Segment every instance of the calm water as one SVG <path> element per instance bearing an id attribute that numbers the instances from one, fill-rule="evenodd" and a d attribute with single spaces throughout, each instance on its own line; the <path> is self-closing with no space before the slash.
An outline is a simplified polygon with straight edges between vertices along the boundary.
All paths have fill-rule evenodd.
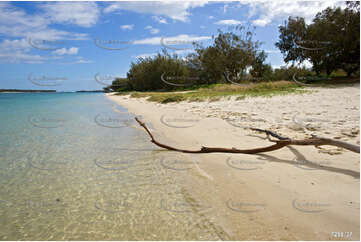
<path id="1" fill-rule="evenodd" d="M 206 218 L 207 206 L 200 205 L 191 198 L 183 186 L 187 167 L 181 167 L 178 154 L 164 156 L 165 152 L 161 151 L 151 144 L 144 131 L 135 128 L 134 116 L 128 114 L 127 110 L 106 99 L 103 94 L 67 93 L 47 94 L 43 93 L 15 94 L 2 93 L 0 100 L 0 240 L 216 240 L 227 239 L 222 230 Z"/>

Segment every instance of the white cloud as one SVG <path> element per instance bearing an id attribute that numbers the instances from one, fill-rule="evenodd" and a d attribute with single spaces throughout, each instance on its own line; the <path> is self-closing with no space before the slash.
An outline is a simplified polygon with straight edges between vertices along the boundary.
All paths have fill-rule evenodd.
<path id="1" fill-rule="evenodd" d="M 69 23 L 77 25 L 84 27 L 90 27 L 96 24 L 99 17 L 100 12 L 96 2 L 54 2 L 48 3 L 40 6 L 45 12 L 45 16 L 53 22 L 58 23 Z"/>
<path id="2" fill-rule="evenodd" d="M 179 56 L 183 56 L 187 55 L 191 53 L 194 53 L 195 51 L 191 49 L 187 49 L 183 50 L 177 50 L 171 53 L 172 54 L 177 54 Z M 157 53 L 144 53 L 139 55 L 133 56 L 131 57 L 133 58 L 144 58 L 153 57 L 159 54 Z"/>
<path id="3" fill-rule="evenodd" d="M 150 30 L 151 34 L 155 34 L 159 33 L 159 31 L 161 30 L 157 29 L 154 28 Z"/>
<path id="4" fill-rule="evenodd" d="M 222 20 L 215 22 L 215 24 L 222 25 L 238 25 L 242 23 L 243 22 L 236 20 L 232 19 L 228 19 L 226 20 Z"/>
<path id="5" fill-rule="evenodd" d="M 211 19 L 214 19 L 214 16 L 210 16 L 207 18 Z"/>
<path id="6" fill-rule="evenodd" d="M 6 39 L 1 42 L 0 43 L 0 62 L 7 63 L 30 63 L 34 64 L 37 63 L 41 63 L 46 60 L 49 58 L 38 55 L 33 55 L 29 53 L 32 47 L 31 47 L 26 39 L 23 39 L 9 40 Z"/>
<path id="7" fill-rule="evenodd" d="M 152 19 L 159 23 L 163 24 L 167 24 L 167 23 L 166 19 L 165 19 L 161 17 L 156 16 L 152 16 Z"/>
<path id="8" fill-rule="evenodd" d="M 72 47 L 68 49 L 66 48 L 64 48 L 58 49 L 52 52 L 53 53 L 59 55 L 75 55 L 77 54 L 79 49 L 75 47 Z"/>
<path id="9" fill-rule="evenodd" d="M 64 62 L 60 64 L 84 64 L 93 63 L 93 61 L 86 59 L 80 56 L 77 56 L 75 61 L 69 62 Z"/>
<path id="10" fill-rule="evenodd" d="M 257 26 L 261 26 L 262 27 L 270 23 L 272 21 L 268 19 L 258 19 L 251 22 L 253 23 L 253 24 Z"/>
<path id="11" fill-rule="evenodd" d="M 152 27 L 152 26 L 149 25 L 144 28 L 148 30 L 149 30 L 151 34 L 155 34 L 159 33 L 160 30 Z"/>
<path id="12" fill-rule="evenodd" d="M 93 61 L 82 59 L 80 60 L 78 60 L 73 63 L 75 64 L 86 64 L 93 63 Z"/>
<path id="13" fill-rule="evenodd" d="M 305 17 L 306 23 L 310 23 L 317 13 L 329 7 L 336 6 L 345 6 L 345 2 L 339 2 L 333 1 L 327 0 L 329 1 L 261 1 L 241 1 L 240 4 L 243 5 L 248 5 L 250 9 L 248 18 L 251 18 L 258 14 L 258 17 L 252 21 L 253 24 L 262 27 L 267 25 L 271 23 L 275 20 L 287 20 L 288 16 L 294 16 Z"/>
<path id="14" fill-rule="evenodd" d="M 164 37 L 162 42 L 168 45 L 172 45 L 173 44 L 168 44 L 166 43 L 170 42 L 174 43 L 178 41 L 180 43 L 190 44 L 193 42 L 197 42 L 201 41 L 210 40 L 211 38 L 211 36 L 191 36 L 185 34 L 176 36 L 168 37 Z M 160 37 L 151 37 L 153 38 L 149 38 L 133 41 L 133 44 L 137 44 L 154 45 L 161 45 L 162 41 L 162 38 Z"/>
<path id="15" fill-rule="evenodd" d="M 189 9 L 200 7 L 204 6 L 208 1 L 179 1 L 175 2 L 169 1 L 138 1 L 136 2 L 117 2 L 109 4 L 104 10 L 105 13 L 109 13 L 121 10 L 132 11 L 138 13 L 143 13 L 155 15 L 160 16 L 166 16 L 174 20 L 183 21 L 183 22 L 187 21 L 190 14 Z"/>
<path id="16" fill-rule="evenodd" d="M 153 38 L 149 38 L 138 40 L 133 41 L 133 44 L 138 44 L 153 45 L 160 45 L 161 41 L 161 37 L 151 37 Z"/>
<path id="17" fill-rule="evenodd" d="M 54 29 L 47 26 L 51 24 L 51 20 L 41 15 L 32 15 L 28 14 L 23 10 L 8 3 L 0 3 L 0 34 L 7 36 L 14 37 L 29 38 L 43 40 L 48 40 L 73 39 L 82 40 L 87 39 L 87 34 L 77 33 L 73 33 L 61 30 Z"/>
<path id="18" fill-rule="evenodd" d="M 33 51 L 33 47 L 29 43 L 27 39 L 23 38 L 24 39 L 20 39 L 10 40 L 6 39 L 0 42 L 0 62 L 5 63 L 21 63 L 40 64 L 45 62 L 45 61 L 61 59 L 63 55 L 76 55 L 78 52 L 78 48 L 73 47 L 69 48 L 61 48 L 51 53 L 59 56 L 47 56 L 30 54 L 32 49 Z M 79 64 L 81 60 L 80 59 Z M 48 53 L 50 52 L 45 52 Z"/>
<path id="19" fill-rule="evenodd" d="M 135 25 L 122 25 L 119 27 L 123 30 L 132 30 L 134 26 Z"/>
<path id="20" fill-rule="evenodd" d="M 12 51 L 19 50 L 28 51 L 32 48 L 26 39 L 20 39 L 10 40 L 6 39 L 2 41 L 0 44 L 0 50 L 5 50 Z"/>
<path id="21" fill-rule="evenodd" d="M 146 58 L 155 56 L 159 53 L 143 53 L 145 54 L 135 55 L 137 56 L 132 56 L 132 58 L 137 58 L 135 59 L 141 58 L 145 59 Z"/>
<path id="22" fill-rule="evenodd" d="M 27 15 L 23 10 L 14 7 L 7 3 L 0 3 L 0 33 L 6 35 L 19 37 L 20 36 L 26 36 L 23 32 L 27 33 L 28 29 L 35 30 L 33 29 L 43 30 L 48 24 L 45 18 Z"/>
<path id="23" fill-rule="evenodd" d="M 64 54 L 76 55 L 79 49 L 74 47 L 67 49 L 65 48 L 57 50 L 55 53 L 44 51 L 40 55 L 31 53 L 34 48 L 30 43 L 34 44 L 38 40 L 42 41 L 75 40 L 84 40 L 88 39 L 88 34 L 70 32 L 49 27 L 53 23 L 61 22 L 65 21 L 67 23 L 72 22 L 75 24 L 87 26 L 95 21 L 89 21 L 77 14 L 75 10 L 71 13 L 74 15 L 72 19 L 61 19 L 61 9 L 58 10 L 59 15 L 50 17 L 47 15 L 49 14 L 48 10 L 49 4 L 38 4 L 34 5 L 42 11 L 37 11 L 33 14 L 29 14 L 23 9 L 13 5 L 10 3 L 0 2 L 0 35 L 6 36 L 8 38 L 0 42 L 0 61 L 6 63 L 44 63 L 45 61 L 61 59 Z M 77 4 L 71 6 L 72 8 L 76 8 Z M 57 55 L 48 55 L 52 53 Z"/>
<path id="24" fill-rule="evenodd" d="M 33 55 L 29 54 L 19 51 L 14 51 L 16 52 L 8 53 L 1 53 L 0 51 L 0 61 L 4 63 L 20 63 L 37 64 L 44 63 L 44 61 L 48 59 L 48 58 L 38 55 Z"/>

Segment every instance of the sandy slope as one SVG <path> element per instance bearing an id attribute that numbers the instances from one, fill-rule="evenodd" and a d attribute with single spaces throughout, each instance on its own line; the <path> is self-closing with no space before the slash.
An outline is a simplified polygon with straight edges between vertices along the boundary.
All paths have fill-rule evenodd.
<path id="1" fill-rule="evenodd" d="M 217 225 L 221 226 L 228 236 L 223 239 L 244 240 L 360 240 L 360 211 L 359 154 L 332 147 L 325 146 L 321 149 L 294 146 L 259 155 L 244 155 L 210 154 L 192 155 L 167 152 L 164 159 L 177 159 L 178 163 L 168 163 L 181 166 L 188 169 L 169 169 L 176 176 L 181 172 L 189 177 L 185 183 L 190 195 L 200 203 L 213 207 L 206 216 Z M 151 103 L 141 99 L 132 99 L 127 96 L 114 96 L 108 93 L 108 97 L 131 112 L 141 116 L 143 120 L 151 126 L 154 134 L 161 142 L 184 148 L 197 149 L 201 146 L 251 148 L 270 145 L 263 135 L 250 131 L 247 127 L 267 128 L 288 137 L 299 138 L 314 134 L 359 144 L 360 94 L 359 85 L 338 88 L 314 88 L 311 94 L 279 96 L 268 98 L 249 98 L 242 100 L 226 100 L 215 102 L 164 104 Z M 332 234 L 332 232 L 344 232 L 343 237 L 335 237 L 343 234 Z"/>

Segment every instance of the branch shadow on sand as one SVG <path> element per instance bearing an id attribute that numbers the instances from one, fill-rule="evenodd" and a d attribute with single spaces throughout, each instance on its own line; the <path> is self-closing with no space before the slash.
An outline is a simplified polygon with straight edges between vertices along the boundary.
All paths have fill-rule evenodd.
<path id="1" fill-rule="evenodd" d="M 302 160 L 302 166 L 305 166 L 312 169 L 323 170 L 342 174 L 346 175 L 351 176 L 356 179 L 360 179 L 360 173 L 356 171 L 340 168 L 338 168 L 330 166 L 321 165 L 313 162 L 306 159 L 307 158 L 296 149 L 290 146 L 286 146 L 296 157 L 295 161 L 296 160 Z M 270 162 L 274 162 L 285 163 L 293 165 L 298 165 L 300 164 L 294 161 L 295 160 L 280 159 L 276 157 L 266 154 L 256 154 L 266 159 Z"/>

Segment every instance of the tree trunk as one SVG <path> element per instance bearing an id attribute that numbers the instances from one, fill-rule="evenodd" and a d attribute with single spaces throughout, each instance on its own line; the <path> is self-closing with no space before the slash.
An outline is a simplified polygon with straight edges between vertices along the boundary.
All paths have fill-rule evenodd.
<path id="1" fill-rule="evenodd" d="M 261 132 L 266 134 L 269 141 L 275 143 L 269 146 L 250 149 L 222 148 L 224 147 L 206 147 L 202 146 L 199 150 L 192 150 L 182 149 L 170 146 L 166 144 L 162 144 L 155 139 L 150 131 L 145 124 L 135 117 L 135 119 L 145 130 L 151 138 L 151 142 L 158 146 L 169 150 L 186 153 L 224 153 L 253 154 L 257 154 L 277 150 L 289 145 L 307 146 L 309 145 L 317 147 L 324 145 L 329 145 L 343 148 L 356 153 L 360 153 L 360 146 L 348 143 L 342 141 L 319 137 L 313 136 L 310 138 L 302 140 L 294 140 L 287 137 L 283 137 L 271 131 L 254 128 L 251 128 L 251 130 Z M 272 140 L 269 136 L 276 138 L 278 140 Z"/>
<path id="2" fill-rule="evenodd" d="M 351 76 L 353 72 L 349 70 L 347 72 L 347 76 L 348 78 L 351 77 Z"/>

